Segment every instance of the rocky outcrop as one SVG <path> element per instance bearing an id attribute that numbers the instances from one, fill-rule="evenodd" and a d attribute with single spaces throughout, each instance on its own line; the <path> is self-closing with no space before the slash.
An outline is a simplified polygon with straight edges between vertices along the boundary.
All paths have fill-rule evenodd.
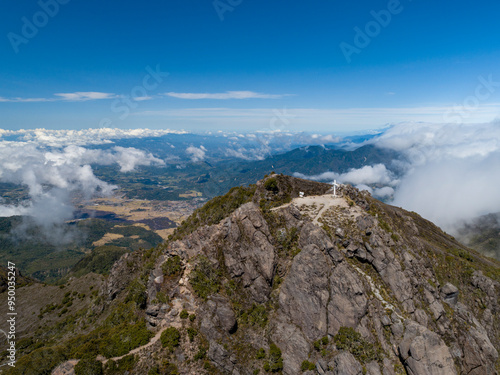
<path id="1" fill-rule="evenodd" d="M 305 336 L 310 340 L 314 340 L 325 335 L 328 327 L 327 312 L 327 308 L 330 297 L 328 284 L 330 271 L 332 267 L 332 261 L 314 245 L 307 245 L 294 259 L 292 266 L 280 292 L 279 299 L 280 308 L 283 314 L 289 317 L 292 322 L 300 327 Z"/>
<path id="2" fill-rule="evenodd" d="M 270 242 L 270 233 L 266 222 L 262 216 L 258 208 L 252 203 L 247 203 L 241 207 L 223 223 L 224 232 L 223 234 L 224 238 L 222 249 L 225 267 L 233 279 L 241 280 L 242 284 L 249 292 L 254 301 L 260 303 L 267 301 L 270 291 L 276 265 L 277 255 L 274 248 Z"/>
<path id="3" fill-rule="evenodd" d="M 331 373 L 335 375 L 363 375 L 363 370 L 361 366 L 351 353 L 347 352 L 341 352 L 340 354 L 336 355 L 333 359 L 329 364 L 330 368 L 332 369 Z"/>
<path id="4" fill-rule="evenodd" d="M 425 375 L 429 374 L 442 375 L 450 375 L 457 374 L 452 356 L 449 349 L 438 335 L 415 322 L 409 321 L 407 324 L 403 340 L 398 347 L 399 354 L 409 374 L 414 375 Z"/>

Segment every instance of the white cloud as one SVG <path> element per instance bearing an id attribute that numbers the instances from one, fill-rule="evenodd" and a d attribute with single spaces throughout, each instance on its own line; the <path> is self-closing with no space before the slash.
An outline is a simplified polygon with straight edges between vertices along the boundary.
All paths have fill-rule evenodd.
<path id="1" fill-rule="evenodd" d="M 66 101 L 80 101 L 97 100 L 101 100 L 114 99 L 120 97 L 117 95 L 112 93 L 96 92 L 75 92 L 71 93 L 55 93 L 54 96 L 56 97 L 40 98 L 20 98 L 22 97 L 8 98 L 0 97 L 0 102 L 43 102 Z"/>
<path id="2" fill-rule="evenodd" d="M 162 95 L 183 99 L 195 100 L 204 99 L 215 99 L 219 100 L 236 99 L 279 99 L 287 95 L 264 94 L 251 91 L 227 91 L 223 93 L 183 93 L 169 92 Z"/>
<path id="3" fill-rule="evenodd" d="M 40 128 L 42 129 L 16 130 L 8 130 L 0 129 L 0 137 L 17 136 L 21 140 L 30 143 L 53 147 L 63 147 L 69 145 L 78 145 L 82 146 L 114 143 L 113 140 L 135 138 L 154 137 L 158 137 L 169 134 L 187 134 L 187 132 L 182 130 L 158 129 L 131 129 L 103 128 L 76 130 L 52 130 Z"/>
<path id="4" fill-rule="evenodd" d="M 72 145 L 62 148 L 47 148 L 34 142 L 13 142 L 1 141 L 0 146 L 0 181 L 22 185 L 27 187 L 30 199 L 17 205 L 7 204 L 0 205 L 0 216 L 24 215 L 30 217 L 32 222 L 42 227 L 51 242 L 61 244 L 72 236 L 61 225 L 65 221 L 72 218 L 74 208 L 71 200 L 76 196 L 82 199 L 86 200 L 96 196 L 110 196 L 117 187 L 101 180 L 94 175 L 91 164 L 109 165 L 116 164 L 120 166 L 121 172 L 128 172 L 141 165 L 163 164 L 165 163 L 146 152 L 132 148 L 115 147 L 109 150 L 89 149 L 80 146 Z"/>
<path id="5" fill-rule="evenodd" d="M 343 173 L 339 173 L 330 171 L 317 175 L 308 176 L 300 173 L 294 173 L 295 176 L 308 179 L 320 181 L 330 181 L 337 180 L 342 183 L 348 183 L 361 186 L 365 188 L 369 184 L 396 185 L 398 181 L 388 169 L 382 164 L 377 164 L 372 166 L 364 166 L 358 169 L 351 169 L 347 172 Z"/>
<path id="6" fill-rule="evenodd" d="M 59 93 L 53 94 L 59 97 L 64 100 L 73 101 L 81 101 L 94 100 L 113 99 L 117 98 L 117 95 L 112 93 L 96 92 L 75 92 L 71 93 Z"/>
<path id="7" fill-rule="evenodd" d="M 392 197 L 395 191 L 394 188 L 388 186 L 384 186 L 386 187 L 378 188 L 374 189 L 373 194 L 374 196 L 379 198 L 384 199 Z"/>
<path id="8" fill-rule="evenodd" d="M 478 124 L 436 124 L 412 123 L 398 124 L 370 142 L 380 147 L 393 149 L 405 155 L 407 162 L 404 174 L 394 194 L 394 204 L 415 211 L 449 231 L 453 231 L 455 224 L 460 221 L 468 221 L 479 215 L 500 211 L 500 175 L 498 167 L 500 163 L 500 122 Z"/>
<path id="9" fill-rule="evenodd" d="M 365 166 L 361 168 L 357 169 L 352 169 L 345 173 L 339 175 L 339 181 L 344 182 L 348 182 L 356 185 L 359 184 L 377 184 L 392 185 L 397 183 L 391 172 L 387 169 L 385 165 L 381 164 L 377 164 L 373 166 Z"/>
<path id="10" fill-rule="evenodd" d="M 191 146 L 186 149 L 186 153 L 190 155 L 191 160 L 194 162 L 196 162 L 204 160 L 205 156 L 205 152 L 206 153 L 203 146 L 202 146 L 199 148 L 192 146 Z"/>

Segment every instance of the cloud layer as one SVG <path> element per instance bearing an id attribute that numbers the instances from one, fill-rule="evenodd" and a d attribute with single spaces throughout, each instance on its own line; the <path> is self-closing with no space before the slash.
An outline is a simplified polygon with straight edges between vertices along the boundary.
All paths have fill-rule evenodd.
<path id="1" fill-rule="evenodd" d="M 401 124 L 393 127 L 371 142 L 380 147 L 396 150 L 404 154 L 409 162 L 405 167 L 405 173 L 395 192 L 394 204 L 419 213 L 430 220 L 435 222 L 447 230 L 452 231 L 458 221 L 467 221 L 483 214 L 500 211 L 500 169 L 500 122 L 493 122 L 484 124 Z"/>
<path id="2" fill-rule="evenodd" d="M 40 146 L 63 147 L 70 145 L 77 145 L 81 146 L 90 145 L 108 144 L 113 143 L 113 140 L 124 139 L 152 137 L 158 137 L 170 134 L 187 134 L 187 132 L 182 130 L 158 129 L 149 129 L 145 128 L 141 129 L 102 128 L 77 130 L 52 130 L 41 128 L 40 129 L 18 130 L 10 130 L 0 129 L 0 141 L 13 138 L 15 141 L 19 141 L 33 143 Z"/>
<path id="3" fill-rule="evenodd" d="M 500 212 L 500 122 L 477 124 L 448 124 L 402 123 L 391 127 L 382 134 L 364 143 L 397 151 L 403 156 L 402 160 L 396 160 L 387 165 L 380 164 L 354 169 L 342 174 L 330 171 L 314 176 L 296 175 L 302 177 L 323 181 L 337 181 L 352 184 L 361 189 L 369 190 L 376 197 L 389 200 L 393 204 L 419 213 L 453 234 L 458 224 L 472 220 L 480 215 Z"/>
<path id="4" fill-rule="evenodd" d="M 387 169 L 385 165 L 381 164 L 377 164 L 372 166 L 364 166 L 358 169 L 351 169 L 345 173 L 327 172 L 317 175 L 308 176 L 300 173 L 293 174 L 297 177 L 321 181 L 326 181 L 330 182 L 336 180 L 341 183 L 349 183 L 361 190 L 368 190 L 370 193 L 379 198 L 386 198 L 392 195 L 394 192 L 393 186 L 396 186 L 399 182 L 392 172 Z M 373 189 L 368 185 L 387 185 Z"/>
<path id="5" fill-rule="evenodd" d="M 90 149 L 74 145 L 61 148 L 47 148 L 32 142 L 15 142 L 1 141 L 0 146 L 0 182 L 13 183 L 27 187 L 30 199 L 16 204 L 0 204 L 0 216 L 10 216 L 17 215 L 30 216 L 33 222 L 44 229 L 44 233 L 50 234 L 50 242 L 59 244 L 67 235 L 60 225 L 65 221 L 71 219 L 74 211 L 72 199 L 77 196 L 81 199 L 86 200 L 96 196 L 110 196 L 117 187 L 109 184 L 95 177 L 91 164 L 110 165 L 117 164 L 122 172 L 129 172 L 141 165 L 164 164 L 163 161 L 146 152 L 134 148 L 114 147 L 108 150 Z"/>
<path id="6" fill-rule="evenodd" d="M 163 94 L 166 96 L 182 99 L 194 100 L 205 99 L 225 100 L 232 99 L 280 99 L 287 95 L 264 94 L 251 91 L 227 91 L 222 93 L 182 93 L 170 92 Z"/>
<path id="7" fill-rule="evenodd" d="M 20 98 L 22 97 L 8 98 L 0 97 L 0 102 L 23 102 L 27 103 L 32 102 L 43 102 L 66 101 L 78 101 L 99 100 L 114 99 L 120 97 L 117 95 L 112 93 L 98 92 L 74 92 L 72 93 L 55 93 L 53 97 L 43 98 L 45 97 L 37 98 Z"/>

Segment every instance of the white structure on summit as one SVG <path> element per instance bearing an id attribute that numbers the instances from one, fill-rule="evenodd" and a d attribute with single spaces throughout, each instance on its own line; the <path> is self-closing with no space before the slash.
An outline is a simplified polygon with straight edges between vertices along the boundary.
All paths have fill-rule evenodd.
<path id="1" fill-rule="evenodd" d="M 304 192 L 299 192 L 299 197 L 302 198 L 304 197 Z"/>
<path id="2" fill-rule="evenodd" d="M 333 183 L 332 182 L 333 188 L 333 197 L 337 197 L 336 192 L 336 187 L 337 187 L 341 186 L 335 182 L 337 181 L 335 179 Z"/>

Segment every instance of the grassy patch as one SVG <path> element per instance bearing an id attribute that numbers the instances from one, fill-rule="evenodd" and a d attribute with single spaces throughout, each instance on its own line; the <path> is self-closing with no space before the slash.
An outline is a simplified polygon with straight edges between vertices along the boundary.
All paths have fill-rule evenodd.
<path id="1" fill-rule="evenodd" d="M 176 255 L 167 259 L 162 265 L 162 270 L 165 276 L 176 276 L 180 274 L 182 270 L 182 265 L 181 258 L 177 255 Z"/>
<path id="2" fill-rule="evenodd" d="M 160 339 L 161 342 L 163 347 L 168 349 L 172 353 L 176 347 L 180 345 L 180 340 L 181 336 L 179 330 L 174 327 L 169 327 L 163 332 L 162 333 Z"/>
<path id="3" fill-rule="evenodd" d="M 381 349 L 363 339 L 360 333 L 356 332 L 352 327 L 341 327 L 338 332 L 334 337 L 334 341 L 338 349 L 349 351 L 356 359 L 362 363 L 367 363 L 373 361 L 380 361 L 382 357 Z"/>
<path id="4" fill-rule="evenodd" d="M 270 344 L 269 354 L 267 359 L 264 364 L 263 369 L 267 372 L 276 373 L 280 373 L 283 369 L 283 362 L 281 350 L 273 343 Z"/>
<path id="5" fill-rule="evenodd" d="M 247 325 L 256 326 L 263 328 L 267 325 L 268 321 L 268 310 L 265 305 L 253 304 L 250 309 L 243 312 L 240 317 L 240 323 Z"/>
<path id="6" fill-rule="evenodd" d="M 170 238 L 173 240 L 177 240 L 192 232 L 201 226 L 216 224 L 229 215 L 242 205 L 252 200 L 256 188 L 255 184 L 248 187 L 234 187 L 225 195 L 214 198 L 208 202 L 202 207 L 194 211 L 195 212 L 177 228 Z"/>
<path id="7" fill-rule="evenodd" d="M 191 272 L 189 281 L 194 291 L 200 298 L 207 299 L 209 295 L 215 294 L 220 290 L 221 284 L 221 273 L 219 270 L 215 269 L 207 258 L 203 256 L 200 256 L 196 265 L 193 271 Z"/>

